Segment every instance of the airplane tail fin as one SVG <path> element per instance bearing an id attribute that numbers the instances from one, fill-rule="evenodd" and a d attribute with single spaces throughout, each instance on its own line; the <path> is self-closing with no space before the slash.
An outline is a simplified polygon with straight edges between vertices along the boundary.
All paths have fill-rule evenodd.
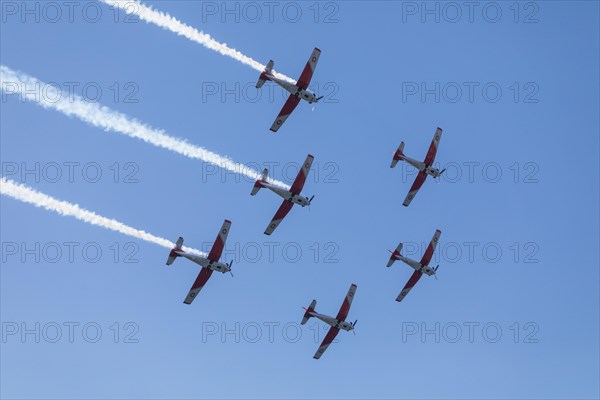
<path id="1" fill-rule="evenodd" d="M 174 251 L 179 250 L 181 250 L 184 239 L 181 237 L 179 237 L 176 243 L 176 245 L 171 251 L 169 255 L 167 260 L 166 265 L 171 265 L 179 255 Z"/>
<path id="2" fill-rule="evenodd" d="M 403 245 L 401 242 L 397 247 L 395 251 L 393 252 L 389 251 L 391 252 L 391 255 L 387 265 L 387 267 L 391 267 L 394 262 L 395 262 L 397 258 L 396 257 L 401 255 L 401 252 Z"/>
<path id="3" fill-rule="evenodd" d="M 261 88 L 264 84 L 268 78 L 266 75 L 272 72 L 272 67 L 273 69 L 274 64 L 273 60 L 270 60 L 266 66 L 264 72 L 261 73 L 258 80 L 256 84 L 256 88 Z"/>
<path id="4" fill-rule="evenodd" d="M 254 196 L 262 187 L 262 183 L 266 183 L 266 182 L 268 175 L 268 170 L 266 167 L 263 171 L 263 172 L 260 179 L 256 181 L 250 194 Z"/>
<path id="5" fill-rule="evenodd" d="M 404 146 L 404 141 L 403 143 L 402 141 L 397 150 L 394 154 L 392 162 L 390 166 L 390 168 L 394 168 L 398 162 L 399 160 L 403 160 L 404 158 L 404 152 L 403 154 Z"/>
<path id="6" fill-rule="evenodd" d="M 315 309 L 317 302 L 316 300 L 312 300 L 312 301 L 309 307 L 304 310 L 306 310 L 301 323 L 303 326 L 311 317 L 310 312 L 315 312 Z"/>

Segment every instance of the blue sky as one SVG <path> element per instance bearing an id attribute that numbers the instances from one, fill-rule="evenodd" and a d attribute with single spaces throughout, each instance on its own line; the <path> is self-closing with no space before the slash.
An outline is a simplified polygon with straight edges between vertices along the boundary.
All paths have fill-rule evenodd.
<path id="1" fill-rule="evenodd" d="M 217 2 L 147 2 L 263 63 L 273 58 L 277 70 L 296 79 L 315 45 L 323 51 L 313 80 L 325 100 L 314 107 L 301 103 L 277 135 L 267 131 L 284 102 L 279 91 L 264 86 L 260 100 L 254 100 L 257 71 L 158 27 L 141 22 L 125 23 L 106 6 L 81 3 L 70 22 L 65 6 L 58 20 L 40 5 L 39 14 L 23 14 L 22 3 L 2 2 L 1 64 L 74 90 L 95 101 L 94 88 L 102 89 L 99 103 L 242 163 L 272 167 L 274 177 L 291 183 L 294 165 L 311 152 L 316 164 L 304 192 L 317 195 L 310 210 L 295 208 L 270 238 L 261 234 L 281 202 L 265 190 L 250 198 L 251 182 L 165 150 L 84 123 L 9 95 L 1 99 L 1 174 L 53 196 L 174 241 L 181 234 L 192 247 L 210 246 L 224 218 L 233 221 L 225 260 L 235 258 L 233 278 L 215 273 L 191 307 L 181 304 L 199 269 L 184 259 L 166 268 L 166 249 L 1 197 L 1 396 L 7 398 L 599 398 L 599 220 L 598 159 L 599 59 L 598 2 L 478 3 L 470 22 L 466 7 L 459 17 L 443 3 L 426 3 L 432 9 L 439 6 L 439 21 L 415 2 L 277 3 L 271 21 L 262 2 L 259 21 L 239 2 L 239 22 Z M 423 159 L 437 125 L 444 129 L 437 160 L 449 170 L 439 184 L 429 179 L 408 209 L 401 205 L 415 175 L 404 165 L 389 169 L 392 151 L 404 140 L 406 155 Z M 359 285 L 348 320 L 359 319 L 355 335 L 343 332 L 319 361 L 311 359 L 326 330 L 312 321 L 299 331 L 302 307 L 317 299 L 317 311 L 335 315 L 351 282 Z M 387 251 L 402 241 L 415 259 L 438 227 L 443 232 L 438 250 L 439 280 L 424 277 L 401 304 L 394 301 L 412 272 L 401 262 L 386 270 Z M 69 164 L 74 166 L 73 182 L 67 178 Z M 49 175 L 59 165 L 60 180 Z M 20 172 L 39 168 L 39 176 Z M 292 23 L 297 8 L 303 15 Z M 102 12 L 94 24 L 94 9 Z"/>

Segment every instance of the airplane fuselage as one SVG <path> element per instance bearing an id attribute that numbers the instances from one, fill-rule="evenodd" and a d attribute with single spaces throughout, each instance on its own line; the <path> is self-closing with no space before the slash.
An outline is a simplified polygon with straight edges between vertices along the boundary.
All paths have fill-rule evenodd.
<path id="1" fill-rule="evenodd" d="M 265 73 L 266 77 L 270 80 L 274 82 L 283 88 L 291 94 L 301 99 L 306 101 L 310 104 L 317 102 L 318 100 L 315 94 L 309 90 L 304 90 L 299 87 L 298 86 L 287 81 L 279 78 L 269 73 Z"/>
<path id="2" fill-rule="evenodd" d="M 310 316 L 317 318 L 331 326 L 346 331 L 350 331 L 354 329 L 353 325 L 349 322 L 345 321 L 339 321 L 333 317 L 315 312 L 309 312 Z"/>
<path id="3" fill-rule="evenodd" d="M 289 191 L 280 187 L 264 182 L 263 181 L 262 186 L 272 191 L 284 199 L 289 201 L 295 204 L 301 205 L 303 207 L 310 205 L 310 200 L 300 194 L 296 194 Z"/>
<path id="4" fill-rule="evenodd" d="M 426 164 L 423 162 L 404 156 L 403 159 L 405 161 L 409 164 L 416 168 L 420 171 L 422 171 L 435 178 L 440 177 L 441 173 L 438 169 Z"/>
<path id="5" fill-rule="evenodd" d="M 185 252 L 180 250 L 176 250 L 175 253 L 201 266 L 201 267 L 210 269 L 214 271 L 222 272 L 223 273 L 230 272 L 230 268 L 229 265 L 221 262 L 209 260 L 209 259 L 193 254 L 189 254 Z"/>
<path id="6" fill-rule="evenodd" d="M 396 255 L 395 258 L 405 263 L 414 269 L 429 276 L 435 275 L 435 270 L 427 265 L 423 265 L 419 262 L 403 256 L 401 255 Z"/>

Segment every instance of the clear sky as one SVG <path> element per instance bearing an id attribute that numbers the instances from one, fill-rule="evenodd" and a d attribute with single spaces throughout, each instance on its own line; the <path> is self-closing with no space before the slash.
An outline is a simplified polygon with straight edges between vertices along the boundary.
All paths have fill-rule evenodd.
<path id="1" fill-rule="evenodd" d="M 156 26 L 127 18 L 100 3 L 84 2 L 70 10 L 63 2 L 2 2 L 0 64 L 50 82 L 186 140 L 260 169 L 270 165 L 274 177 L 291 183 L 298 165 L 309 152 L 315 156 L 314 172 L 304 188 L 307 195 L 316 195 L 310 210 L 295 207 L 271 237 L 262 234 L 281 201 L 266 190 L 251 198 L 252 181 L 131 138 L 102 130 L 4 93 L 1 102 L 1 175 L 171 241 L 182 235 L 190 246 L 208 249 L 224 219 L 233 221 L 225 256 L 233 265 L 235 277 L 215 273 L 191 307 L 182 303 L 199 270 L 185 259 L 165 267 L 168 250 L 1 196 L 2 226 L 0 396 L 10 398 L 599 398 L 599 11 L 598 2 L 475 2 L 473 10 L 461 3 L 411 2 L 236 3 L 181 1 L 148 2 L 262 63 L 272 58 L 278 71 L 297 78 L 314 46 L 323 50 L 313 81 L 324 100 L 315 106 L 301 103 L 277 135 L 268 131 L 285 98 L 268 82 L 259 93 L 253 88 L 258 71 Z M 405 164 L 390 170 L 391 154 L 403 140 L 406 155 L 422 160 L 437 126 L 444 129 L 437 160 L 449 169 L 439 184 L 429 178 L 408 209 L 401 205 L 415 175 Z M 348 319 L 358 321 L 355 335 L 343 332 L 319 361 L 311 359 L 326 331 L 323 324 L 311 322 L 301 328 L 302 308 L 317 298 L 317 311 L 335 316 L 351 282 L 359 285 Z M 401 304 L 394 301 L 412 272 L 401 262 L 386 270 L 389 249 L 404 241 L 406 254 L 417 260 L 437 227 L 443 232 L 434 262 L 440 264 L 438 280 L 425 276 Z"/>

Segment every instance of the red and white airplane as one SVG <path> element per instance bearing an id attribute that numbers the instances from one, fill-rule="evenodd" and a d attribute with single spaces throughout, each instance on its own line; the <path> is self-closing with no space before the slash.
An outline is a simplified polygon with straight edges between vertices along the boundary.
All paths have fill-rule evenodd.
<path id="1" fill-rule="evenodd" d="M 403 261 L 415 270 L 403 289 L 396 299 L 396 301 L 400 302 L 416 284 L 424 273 L 430 276 L 435 276 L 437 280 L 436 273 L 439 265 L 434 268 L 430 267 L 429 264 L 431 260 L 437 244 L 441 235 L 441 231 L 439 229 L 435 231 L 434 235 L 423 256 L 419 262 L 403 256 L 402 257 L 401 252 L 403 246 L 401 242 L 394 252 L 390 251 L 392 254 L 388 262 L 387 267 L 389 267 L 397 260 Z"/>
<path id="2" fill-rule="evenodd" d="M 269 61 L 264 70 L 260 75 L 255 88 L 261 88 L 267 80 L 271 80 L 288 91 L 290 95 L 272 126 L 270 130 L 276 133 L 302 99 L 309 102 L 309 104 L 318 102 L 323 96 L 318 97 L 312 92 L 308 90 L 308 88 L 318 61 L 321 51 L 315 47 L 305 67 L 296 84 L 290 82 L 286 80 L 279 78 L 273 74 L 272 70 L 274 63 L 273 59 Z"/>
<path id="3" fill-rule="evenodd" d="M 289 212 L 292 208 L 294 204 L 298 204 L 304 207 L 310 205 L 314 195 L 310 198 L 306 198 L 300 194 L 305 183 L 313 162 L 314 157 L 309 154 L 306 158 L 302 167 L 294 181 L 289 191 L 278 186 L 273 185 L 267 182 L 268 170 L 265 168 L 260 179 L 256 181 L 251 192 L 253 196 L 262 188 L 266 188 L 274 192 L 285 200 L 283 202 L 265 231 L 265 235 L 271 235 L 283 219 Z"/>
<path id="4" fill-rule="evenodd" d="M 428 175 L 430 175 L 435 178 L 440 177 L 445 170 L 440 171 L 432 166 L 435 158 L 442 133 L 442 129 L 438 127 L 431 143 L 424 161 L 421 162 L 405 156 L 403 152 L 404 148 L 404 142 L 402 142 L 395 153 L 394 153 L 390 168 L 394 168 L 400 159 L 406 162 L 419 170 L 419 172 L 403 203 L 404 206 L 408 206 L 422 186 Z"/>
<path id="5" fill-rule="evenodd" d="M 177 240 L 175 248 L 172 249 L 167 260 L 166 265 L 171 265 L 177 257 L 182 257 L 186 258 L 202 267 L 200 272 L 184 301 L 185 304 L 191 304 L 211 276 L 214 270 L 222 273 L 231 272 L 233 260 L 228 264 L 219 262 L 230 229 L 231 223 L 229 220 L 225 220 L 213 245 L 207 257 L 205 258 L 194 254 L 190 254 L 181 249 L 184 239 L 181 237 Z"/>
<path id="6" fill-rule="evenodd" d="M 354 323 L 346 322 L 345 320 L 349 312 L 352 301 L 354 297 L 357 286 L 352 284 L 336 317 L 334 318 L 330 316 L 315 312 L 316 300 L 313 300 L 308 308 L 304 308 L 305 312 L 301 324 L 304 325 L 312 317 L 318 318 L 331 326 L 322 343 L 313 358 L 319 359 L 335 338 L 341 329 L 347 331 L 353 331 L 357 322 L 357 319 Z"/>

